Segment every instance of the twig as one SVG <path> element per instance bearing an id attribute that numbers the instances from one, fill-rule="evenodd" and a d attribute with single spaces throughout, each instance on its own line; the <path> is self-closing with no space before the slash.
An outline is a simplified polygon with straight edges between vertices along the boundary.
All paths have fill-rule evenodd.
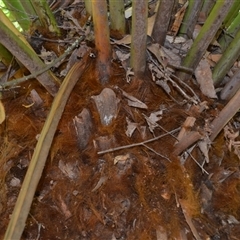
<path id="1" fill-rule="evenodd" d="M 185 67 L 180 65 L 176 65 L 172 63 L 167 63 L 168 68 L 169 67 L 172 67 L 179 70 L 183 70 L 189 72 L 189 73 L 193 73 L 193 69 L 191 68 Z"/>
<path id="2" fill-rule="evenodd" d="M 197 160 L 191 153 L 190 151 L 189 154 L 189 155 L 200 168 L 201 168 L 202 172 L 204 172 L 208 175 L 210 174 L 204 169 L 203 165 L 200 164 Z M 188 152 L 188 151 L 187 150 L 187 152 Z"/>
<path id="3" fill-rule="evenodd" d="M 192 145 L 200 139 L 203 138 L 203 134 L 202 134 L 198 131 L 191 131 L 190 133 L 185 136 L 175 145 L 175 150 L 174 148 L 173 154 L 178 156 L 179 155 L 190 146 Z"/>
<path id="4" fill-rule="evenodd" d="M 134 147 L 139 146 L 144 146 L 144 144 L 152 142 L 157 140 L 168 135 L 170 135 L 174 133 L 175 133 L 181 129 L 180 127 L 178 128 L 177 128 L 169 132 L 156 137 L 139 143 L 136 143 L 127 145 L 114 148 L 112 148 L 105 150 L 97 152 L 98 156 L 99 155 L 107 153 L 116 151 L 120 150 Z"/>
<path id="5" fill-rule="evenodd" d="M 171 74 L 171 78 L 172 77 L 179 81 L 179 83 L 180 81 L 182 85 L 183 84 L 191 93 L 192 91 L 192 93 L 197 101 L 200 102 L 201 102 L 198 96 L 191 87 L 179 78 L 175 75 L 173 74 Z"/>
<path id="6" fill-rule="evenodd" d="M 10 86 L 13 86 L 21 83 L 33 78 L 35 78 L 39 75 L 43 73 L 53 67 L 58 63 L 64 59 L 73 49 L 77 47 L 80 42 L 84 40 L 85 36 L 82 36 L 78 39 L 68 48 L 66 50 L 62 55 L 50 64 L 38 71 L 36 71 L 36 72 L 24 77 L 10 81 L 3 84 L 0 86 L 3 88 Z"/>
<path id="7" fill-rule="evenodd" d="M 195 148 L 197 144 L 194 144 L 191 148 L 185 151 L 186 154 L 189 154 L 184 158 L 187 159 L 189 157 L 191 157 L 194 161 L 200 168 L 202 171 L 203 172 L 207 174 L 208 175 L 210 174 L 204 169 L 203 164 L 200 164 L 197 160 L 192 154 L 193 149 Z"/>
<path id="8" fill-rule="evenodd" d="M 39 36 L 31 36 L 32 39 L 37 39 L 49 42 L 60 43 L 58 44 L 63 43 L 72 43 L 73 41 L 72 40 L 68 40 L 54 39 L 47 38 Z M 24 34 L 25 37 L 28 37 L 26 36 L 28 35 Z"/>
<path id="9" fill-rule="evenodd" d="M 159 153 L 152 148 L 146 145 L 147 144 L 141 144 L 148 149 L 153 152 L 157 155 L 169 161 L 170 163 L 171 161 L 171 160 L 163 155 Z"/>

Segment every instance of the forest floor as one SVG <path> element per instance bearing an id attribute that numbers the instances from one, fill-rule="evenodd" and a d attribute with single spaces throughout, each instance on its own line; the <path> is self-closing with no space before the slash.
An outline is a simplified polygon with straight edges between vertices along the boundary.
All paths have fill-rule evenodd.
<path id="1" fill-rule="evenodd" d="M 165 75 L 160 78 L 151 65 L 151 59 L 157 60 L 153 53 L 148 65 L 148 69 L 144 77 L 127 81 L 126 73 L 122 62 L 113 57 L 109 84 L 102 87 L 97 78 L 96 59 L 91 59 L 87 69 L 79 80 L 71 94 L 57 129 L 46 164 L 31 207 L 22 239 L 39 239 L 43 240 L 64 239 L 98 240 L 133 239 L 153 240 L 178 239 L 240 239 L 240 182 L 238 142 L 239 114 L 234 117 L 212 144 L 204 138 L 176 154 L 176 146 L 181 134 L 188 136 L 189 131 L 208 128 L 211 121 L 218 115 L 225 103 L 215 98 L 209 98 L 203 95 L 194 78 L 186 83 L 170 77 L 173 72 L 169 72 L 158 62 L 159 68 Z M 31 80 L 20 85 L 20 87 L 3 93 L 3 102 L 7 116 L 5 122 L 0 125 L 0 217 L 0 235 L 2 239 L 6 229 L 38 138 L 52 104 L 53 99 L 36 80 Z M 170 78 L 169 93 L 156 80 Z M 181 94 L 180 89 L 186 94 Z M 194 122 L 188 123 L 189 119 Z"/>

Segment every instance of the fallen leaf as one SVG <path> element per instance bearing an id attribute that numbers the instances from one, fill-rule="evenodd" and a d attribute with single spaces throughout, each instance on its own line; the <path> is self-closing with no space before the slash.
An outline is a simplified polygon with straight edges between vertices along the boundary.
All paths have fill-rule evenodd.
<path id="1" fill-rule="evenodd" d="M 131 81 L 131 79 L 134 75 L 134 73 L 132 69 L 133 68 L 130 68 L 128 67 L 126 71 L 126 78 L 128 83 L 132 82 Z"/>
<path id="2" fill-rule="evenodd" d="M 156 17 L 156 12 L 155 14 L 148 18 L 147 30 L 147 34 L 150 36 L 151 36 L 153 27 L 154 27 L 154 25 Z"/>
<path id="3" fill-rule="evenodd" d="M 216 92 L 213 83 L 212 76 L 212 72 L 210 68 L 210 66 L 207 60 L 206 59 L 202 59 L 197 67 L 195 71 L 195 75 L 198 83 L 199 83 L 200 87 L 201 90 L 204 95 L 211 98 L 217 98 Z"/>
<path id="4" fill-rule="evenodd" d="M 124 162 L 128 160 L 130 157 L 130 155 L 128 154 L 124 154 L 126 155 L 119 155 L 114 158 L 114 165 L 118 163 L 120 160 L 120 162 Z"/>
<path id="5" fill-rule="evenodd" d="M 130 121 L 127 117 L 126 119 L 127 123 L 127 128 L 126 132 L 125 132 L 128 137 L 131 137 L 136 128 L 137 128 L 138 124 Z"/>
<path id="6" fill-rule="evenodd" d="M 20 187 L 21 183 L 20 179 L 19 179 L 15 177 L 13 177 L 10 182 L 10 186 L 15 187 Z"/>
<path id="7" fill-rule="evenodd" d="M 114 40 L 113 43 L 116 44 L 120 45 L 124 44 L 125 45 L 131 44 L 131 35 L 127 35 L 122 38 L 123 39 L 118 40 Z"/>
<path id="8" fill-rule="evenodd" d="M 179 10 L 175 15 L 175 19 L 173 24 L 171 28 L 171 32 L 173 32 L 173 35 L 176 36 L 180 27 L 182 23 L 183 18 L 184 16 L 189 3 L 187 0 L 185 3 Z"/>
<path id="9" fill-rule="evenodd" d="M 161 52 L 162 52 L 164 57 L 166 57 L 169 64 L 178 65 L 180 66 L 181 64 L 181 58 L 180 56 L 176 54 L 172 51 L 164 47 L 161 47 Z"/>
<path id="10" fill-rule="evenodd" d="M 175 37 L 171 35 L 167 35 L 166 37 L 166 41 L 167 40 L 171 43 L 179 43 L 177 44 L 181 43 L 185 43 L 186 42 L 186 38 L 182 37 Z"/>
<path id="11" fill-rule="evenodd" d="M 68 178 L 72 179 L 76 179 L 78 176 L 79 175 L 77 166 L 76 165 L 78 164 L 74 163 L 67 163 L 65 164 L 61 159 L 58 164 L 59 169 L 61 170 L 63 174 L 67 176 Z"/>
<path id="12" fill-rule="evenodd" d="M 119 60 L 122 62 L 130 58 L 130 53 L 124 53 L 123 51 L 117 50 L 115 52 Z"/>
<path id="13" fill-rule="evenodd" d="M 147 105 L 136 98 L 129 94 L 123 90 L 121 89 L 122 92 L 124 97 L 128 99 L 128 105 L 134 107 L 143 109 L 147 109 L 148 108 Z"/>
<path id="14" fill-rule="evenodd" d="M 148 124 L 149 128 L 149 129 L 152 133 L 156 127 L 159 127 L 159 124 L 157 122 L 162 119 L 162 117 L 163 111 L 162 110 L 155 112 L 150 114 L 150 115 L 148 118 L 144 113 L 143 115 L 146 120 Z"/>
<path id="15" fill-rule="evenodd" d="M 51 64 L 57 57 L 56 53 L 52 51 L 48 51 L 43 47 L 42 46 L 41 53 L 39 56 L 44 62 L 46 64 Z M 58 67 L 57 65 L 56 67 Z"/>
<path id="16" fill-rule="evenodd" d="M 198 142 L 198 146 L 200 150 L 204 156 L 205 161 L 208 163 L 209 163 L 209 158 L 208 151 L 209 153 L 210 142 L 211 142 L 209 138 L 204 138 L 206 139 L 201 140 Z"/>
<path id="17" fill-rule="evenodd" d="M 164 53 L 160 47 L 159 44 L 155 43 L 156 44 L 150 44 L 147 48 L 157 59 L 159 63 L 162 63 L 160 64 L 164 67 L 166 67 L 167 64 L 165 60 L 164 62 L 165 57 Z"/>
<path id="18" fill-rule="evenodd" d="M 99 180 L 95 187 L 92 189 L 92 193 L 93 192 L 97 190 L 105 183 L 108 178 L 106 176 L 102 176 Z"/>

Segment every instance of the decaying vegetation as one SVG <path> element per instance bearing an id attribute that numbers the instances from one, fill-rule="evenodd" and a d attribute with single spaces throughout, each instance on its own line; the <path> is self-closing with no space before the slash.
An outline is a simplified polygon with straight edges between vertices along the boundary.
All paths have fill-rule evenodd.
<path id="1" fill-rule="evenodd" d="M 193 239 L 237 239 L 240 233 L 239 122 L 239 24 L 239 2 L 231 0 L 221 1 L 135 1 L 98 1 L 92 0 L 45 1 L 8 1 L 2 3 L 0 11 L 0 91 L 1 95 L 0 110 L 0 212 L 1 216 L 0 231 L 1 239 Z"/>

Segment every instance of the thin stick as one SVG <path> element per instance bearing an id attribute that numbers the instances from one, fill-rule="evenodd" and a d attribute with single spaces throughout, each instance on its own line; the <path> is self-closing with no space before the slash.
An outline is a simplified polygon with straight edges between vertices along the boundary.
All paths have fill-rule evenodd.
<path id="1" fill-rule="evenodd" d="M 114 148 L 112 148 L 105 150 L 97 152 L 98 156 L 99 155 L 107 153 L 116 151 L 120 150 L 134 147 L 139 146 L 143 146 L 147 143 L 149 143 L 155 141 L 168 135 L 174 134 L 175 133 L 181 129 L 180 127 L 178 128 L 177 128 L 169 132 L 156 137 L 139 143 L 136 143 L 127 145 Z"/>
<path id="2" fill-rule="evenodd" d="M 171 161 L 171 160 L 163 155 L 159 153 L 152 148 L 146 145 L 147 144 L 141 144 L 148 149 L 153 152 L 157 155 L 169 161 L 170 163 Z"/>

